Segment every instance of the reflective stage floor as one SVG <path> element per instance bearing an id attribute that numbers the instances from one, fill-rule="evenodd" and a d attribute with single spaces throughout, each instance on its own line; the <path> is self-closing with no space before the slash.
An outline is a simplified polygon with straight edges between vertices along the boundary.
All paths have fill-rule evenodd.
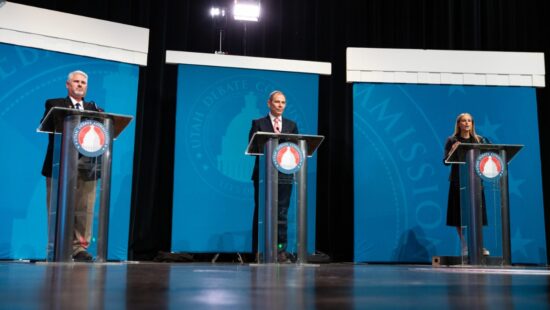
<path id="1" fill-rule="evenodd" d="M 0 309 L 193 309 L 216 308 L 255 309 L 393 309 L 400 308 L 423 309 L 447 308 L 466 309 L 550 309 L 550 271 L 545 268 L 481 269 L 469 269 L 461 267 L 434 268 L 428 265 L 398 265 L 332 264 L 312 266 L 280 265 L 201 264 L 191 263 L 119 263 L 91 264 L 81 263 L 69 264 L 0 262 Z"/>

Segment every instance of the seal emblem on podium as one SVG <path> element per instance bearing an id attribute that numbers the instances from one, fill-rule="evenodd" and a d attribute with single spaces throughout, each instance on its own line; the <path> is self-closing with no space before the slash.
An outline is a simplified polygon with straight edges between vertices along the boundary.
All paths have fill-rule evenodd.
<path id="1" fill-rule="evenodd" d="M 292 174 L 298 171 L 302 167 L 304 160 L 304 156 L 300 148 L 296 144 L 288 142 L 279 144 L 275 149 L 272 154 L 272 158 L 273 164 L 279 172 L 286 174 Z"/>
<path id="2" fill-rule="evenodd" d="M 102 123 L 92 120 L 87 120 L 80 123 L 73 131 L 73 144 L 82 155 L 89 157 L 96 157 L 101 155 L 108 149 L 109 143 L 109 134 Z"/>

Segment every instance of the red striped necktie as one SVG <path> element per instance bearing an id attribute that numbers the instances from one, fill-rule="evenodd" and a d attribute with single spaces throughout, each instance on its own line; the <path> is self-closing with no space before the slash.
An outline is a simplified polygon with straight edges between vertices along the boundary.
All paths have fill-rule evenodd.
<path id="1" fill-rule="evenodd" d="M 280 126 L 280 121 L 278 117 L 274 118 L 274 129 L 275 133 L 281 133 Z"/>

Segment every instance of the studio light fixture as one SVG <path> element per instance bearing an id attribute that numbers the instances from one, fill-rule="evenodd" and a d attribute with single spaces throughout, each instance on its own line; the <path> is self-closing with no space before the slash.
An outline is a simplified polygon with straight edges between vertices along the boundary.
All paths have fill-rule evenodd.
<path id="1" fill-rule="evenodd" d="M 224 8 L 216 7 L 211 7 L 210 12 L 210 14 L 212 18 L 216 18 L 225 17 L 225 10 Z"/>
<path id="2" fill-rule="evenodd" d="M 245 21 L 249 21 L 258 22 L 260 15 L 260 1 L 240 0 L 235 0 L 233 8 L 233 15 L 235 20 Z"/>
<path id="3" fill-rule="evenodd" d="M 214 23 L 215 28 L 218 33 L 218 40 L 219 46 L 218 44 L 219 50 L 214 51 L 217 54 L 225 54 L 222 49 L 223 36 L 226 26 L 227 21 L 226 12 L 225 8 L 221 7 L 213 6 L 210 9 L 210 15 Z"/>

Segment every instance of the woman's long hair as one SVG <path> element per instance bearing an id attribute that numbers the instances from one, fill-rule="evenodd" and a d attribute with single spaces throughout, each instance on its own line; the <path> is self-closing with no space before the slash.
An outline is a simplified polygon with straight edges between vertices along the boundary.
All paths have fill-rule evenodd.
<path id="1" fill-rule="evenodd" d="M 466 116 L 470 116 L 472 120 L 472 125 L 470 131 L 470 136 L 472 136 L 477 143 L 480 143 L 481 137 L 476 134 L 475 127 L 475 123 L 474 119 L 471 114 L 467 113 L 462 113 L 457 116 L 455 124 L 455 128 L 454 131 L 453 136 L 457 137 L 460 136 L 460 132 L 459 121 L 460 123 L 462 117 Z"/>

